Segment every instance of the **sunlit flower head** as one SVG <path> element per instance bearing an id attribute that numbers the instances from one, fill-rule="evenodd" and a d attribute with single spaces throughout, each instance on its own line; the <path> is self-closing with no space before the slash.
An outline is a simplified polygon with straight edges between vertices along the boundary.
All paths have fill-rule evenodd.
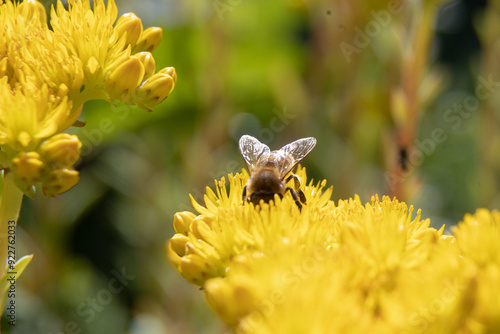
<path id="1" fill-rule="evenodd" d="M 77 121 L 85 101 L 92 99 L 114 99 L 137 105 L 146 110 L 162 102 L 172 90 L 176 81 L 176 72 L 171 66 L 154 73 L 156 65 L 151 53 L 158 45 L 162 38 L 161 28 L 149 28 L 144 30 L 140 19 L 132 13 L 124 14 L 116 22 L 117 10 L 114 0 L 108 1 L 106 6 L 102 0 L 94 1 L 92 9 L 88 1 L 69 1 L 67 10 L 60 0 L 52 11 L 49 29 L 45 9 L 40 2 L 31 0 L 20 3 L 7 1 L 0 4 L 0 124 L 0 170 L 12 173 L 17 186 L 28 196 L 34 196 L 35 184 L 40 183 L 43 194 L 54 196 L 71 188 L 79 181 L 78 173 L 73 166 L 80 157 L 81 142 L 78 137 L 60 133 L 71 126 L 85 124 Z"/>
<path id="2" fill-rule="evenodd" d="M 194 208 L 199 212 L 198 216 L 188 212 L 177 213 L 174 219 L 174 227 L 177 233 L 170 241 L 169 256 L 184 277 L 193 283 L 202 286 L 209 277 L 223 276 L 234 257 L 240 255 L 255 256 L 279 247 L 283 243 L 290 243 L 311 235 L 305 234 L 309 223 L 314 225 L 314 221 L 318 221 L 325 214 L 329 196 L 333 190 L 329 189 L 324 193 L 320 192 L 326 183 L 321 183 L 315 186 L 311 183 L 307 186 L 303 190 L 308 199 L 308 206 L 301 214 L 292 197 L 287 195 L 281 200 L 276 196 L 276 205 L 263 204 L 261 208 L 256 210 L 254 206 L 247 203 L 242 206 L 242 195 L 243 189 L 249 177 L 246 172 L 242 174 L 229 175 L 229 194 L 227 192 L 224 178 L 216 183 L 216 193 L 207 187 L 207 193 L 204 198 L 205 206 L 200 205 L 191 197 Z M 307 181 L 305 171 L 301 168 L 298 173 L 304 183 Z"/>
<path id="3" fill-rule="evenodd" d="M 238 333 L 472 333 L 493 332 L 497 330 L 500 307 L 498 249 L 492 243 L 498 236 L 498 214 L 485 211 L 468 218 L 456 231 L 457 238 L 443 234 L 444 226 L 438 230 L 431 227 L 429 219 L 422 219 L 420 212 L 395 199 L 374 197 L 364 205 L 357 196 L 335 203 L 329 199 L 333 189 L 324 190 L 325 180 L 315 185 L 311 182 L 302 188 L 308 201 L 300 212 L 290 196 L 257 206 L 242 201 L 242 192 L 249 175 L 245 172 L 229 177 L 229 190 L 224 179 L 216 183 L 216 192 L 208 188 L 202 205 L 191 199 L 197 214 L 182 211 L 174 216 L 175 234 L 167 244 L 167 256 L 183 277 L 202 288 L 210 305 L 221 318 Z M 478 260 L 469 263 L 466 255 L 473 248 Z M 478 221 L 482 221 L 481 230 L 474 232 L 468 231 Z M 486 270 L 483 264 L 480 277 L 476 266 L 483 261 L 489 263 Z M 305 169 L 299 168 L 297 172 L 302 180 L 306 180 Z"/>
<path id="4" fill-rule="evenodd" d="M 37 147 L 40 141 L 66 129 L 76 121 L 80 113 L 81 109 L 76 111 L 72 111 L 72 104 L 67 97 L 60 98 L 51 94 L 47 85 L 43 85 L 39 89 L 34 87 L 18 87 L 16 91 L 8 84 L 8 77 L 2 77 L 0 80 L 0 99 L 2 102 L 0 105 L 0 144 L 3 150 L 29 150 Z"/>
<path id="5" fill-rule="evenodd" d="M 58 39 L 67 48 L 69 55 L 76 57 L 81 61 L 84 74 L 83 84 L 85 88 L 79 100 L 80 103 L 92 98 L 113 99 L 137 105 L 146 110 L 164 100 L 172 90 L 176 80 L 170 75 L 171 81 L 161 84 L 161 92 L 137 92 L 146 81 L 155 72 L 151 67 L 151 62 L 139 53 L 144 52 L 152 52 L 160 42 L 162 37 L 161 28 L 152 27 L 144 30 L 140 19 L 132 13 L 126 13 L 117 19 L 118 10 L 113 0 L 108 1 L 106 6 L 103 0 L 94 1 L 92 9 L 88 1 L 68 1 L 68 9 L 59 1 L 56 8 L 51 11 L 51 24 Z M 151 101 L 152 97 L 160 95 L 161 101 L 155 103 Z"/>
<path id="6" fill-rule="evenodd" d="M 82 65 L 79 59 L 69 54 L 65 46 L 56 37 L 53 31 L 48 28 L 45 10 L 42 4 L 36 1 L 26 1 L 15 5 L 11 1 L 3 3 L 0 7 L 0 29 L 2 33 L 0 37 L 0 53 L 2 57 L 2 66 L 0 66 L 0 75 L 8 77 L 12 90 L 25 89 L 35 90 L 47 86 L 50 94 L 62 98 L 68 95 L 71 100 L 79 94 L 83 81 L 83 74 Z M 75 110 L 80 106 L 74 106 Z"/>

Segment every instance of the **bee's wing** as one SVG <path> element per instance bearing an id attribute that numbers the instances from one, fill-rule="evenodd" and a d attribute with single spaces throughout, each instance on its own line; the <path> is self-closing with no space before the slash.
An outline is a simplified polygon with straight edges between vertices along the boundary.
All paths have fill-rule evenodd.
<path id="1" fill-rule="evenodd" d="M 317 141 L 314 137 L 308 137 L 293 142 L 283 147 L 277 151 L 277 154 L 283 156 L 285 163 L 281 164 L 280 168 L 280 172 L 282 179 L 302 160 L 312 151 L 315 146 Z"/>
<path id="2" fill-rule="evenodd" d="M 249 170 L 250 174 L 252 173 L 258 161 L 269 156 L 270 150 L 268 146 L 262 143 L 255 138 L 248 135 L 243 135 L 239 141 L 239 145 L 240 151 L 246 163 Z"/>

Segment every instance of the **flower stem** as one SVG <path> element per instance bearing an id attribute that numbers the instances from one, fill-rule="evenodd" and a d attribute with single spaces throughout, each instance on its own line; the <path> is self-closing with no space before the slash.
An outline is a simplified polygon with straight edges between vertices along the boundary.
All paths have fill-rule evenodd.
<path id="1" fill-rule="evenodd" d="M 0 203 L 0 277 L 4 276 L 6 269 L 6 265 L 8 245 L 8 231 L 9 221 L 14 221 L 16 225 L 17 223 L 22 202 L 23 194 L 17 187 L 14 182 L 12 174 L 4 172 L 4 187 L 2 197 Z"/>
<path id="2" fill-rule="evenodd" d="M 109 96 L 104 90 L 95 88 L 96 87 L 87 87 L 76 97 L 72 98 L 73 102 L 73 110 L 75 110 L 79 108 L 84 103 L 93 99 L 101 99 L 109 101 Z"/>

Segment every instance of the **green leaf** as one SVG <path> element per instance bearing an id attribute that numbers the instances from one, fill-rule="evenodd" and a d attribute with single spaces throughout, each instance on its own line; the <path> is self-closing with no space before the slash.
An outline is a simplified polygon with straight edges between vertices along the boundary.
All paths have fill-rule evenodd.
<path id="1" fill-rule="evenodd" d="M 8 269 L 3 277 L 0 282 L 0 307 L 1 305 L 0 314 L 0 318 L 4 309 L 6 299 L 11 282 L 9 279 L 12 275 L 16 281 L 22 273 L 33 258 L 33 254 L 22 257 L 16 262 L 12 268 Z"/>

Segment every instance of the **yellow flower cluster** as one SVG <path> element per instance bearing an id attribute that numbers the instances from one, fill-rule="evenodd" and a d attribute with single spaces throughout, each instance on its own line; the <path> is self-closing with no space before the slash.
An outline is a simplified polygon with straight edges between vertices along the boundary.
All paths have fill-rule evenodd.
<path id="1" fill-rule="evenodd" d="M 0 2 L 0 102 L 0 169 L 12 173 L 17 186 L 28 196 L 34 196 L 34 186 L 40 181 L 43 193 L 54 196 L 71 188 L 78 182 L 78 172 L 72 167 L 79 158 L 81 145 L 78 137 L 60 133 L 70 126 L 83 124 L 77 121 L 82 109 L 83 103 L 91 99 L 112 99 L 135 105 L 147 110 L 163 101 L 173 89 L 177 78 L 174 68 L 168 67 L 155 73 L 155 61 L 151 54 L 161 40 L 162 30 L 156 27 L 143 30 L 141 20 L 131 13 L 124 14 L 117 20 L 117 8 L 114 1 L 96 0 L 92 9 L 87 1 L 68 1 L 68 10 L 59 0 L 56 9 L 52 8 L 50 24 L 50 29 L 47 23 L 47 15 L 41 2 L 30 0 L 21 3 L 8 1 Z"/>
<path id="2" fill-rule="evenodd" d="M 209 304 L 222 319 L 238 333 L 500 333 L 500 213 L 480 210 L 474 215 L 468 215 L 453 231 L 455 236 L 443 235 L 444 226 L 439 230 L 429 227 L 429 219 L 422 220 L 420 210 L 415 214 L 413 208 L 394 199 L 373 197 L 371 202 L 363 205 L 358 197 L 336 203 L 329 200 L 332 189 L 324 191 L 325 181 L 315 185 L 311 182 L 303 188 L 308 202 L 300 213 L 291 197 L 276 198 L 276 203 L 259 207 L 241 201 L 242 190 L 248 178 L 248 173 L 229 175 L 229 193 L 223 179 L 216 183 L 216 193 L 208 187 L 203 206 L 191 200 L 199 216 L 189 212 L 177 213 L 174 218 L 175 235 L 167 242 L 167 254 L 171 262 L 186 280 L 203 288 Z M 305 169 L 299 168 L 298 174 L 302 180 L 306 179 Z"/>

